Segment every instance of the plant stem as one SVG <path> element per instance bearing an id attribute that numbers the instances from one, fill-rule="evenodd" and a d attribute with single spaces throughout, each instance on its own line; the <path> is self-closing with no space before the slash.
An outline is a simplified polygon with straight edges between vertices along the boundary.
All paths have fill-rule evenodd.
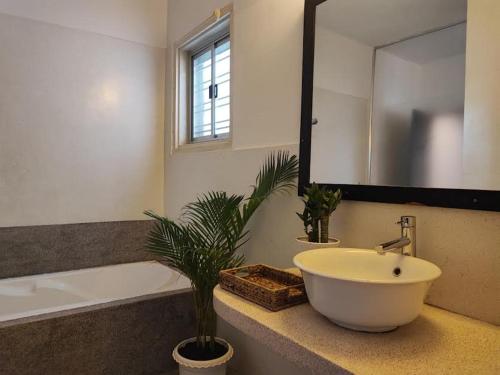
<path id="1" fill-rule="evenodd" d="M 201 334 L 203 330 L 202 328 L 203 320 L 202 315 L 203 317 L 203 308 L 202 308 L 200 292 L 196 289 L 194 285 L 192 285 L 194 302 L 196 318 L 197 345 L 198 347 L 200 346 L 204 347 L 204 343 L 203 345 L 202 340 Z"/>
<path id="2" fill-rule="evenodd" d="M 329 241 L 329 215 L 323 215 L 325 216 L 321 216 L 320 220 L 321 226 L 321 235 L 320 242 L 323 243 L 328 243 Z"/>
<path id="3" fill-rule="evenodd" d="M 216 314 L 213 305 L 213 293 L 208 290 L 200 290 L 197 288 L 193 287 L 193 292 L 195 307 L 197 326 L 197 346 L 205 350 L 207 349 L 211 351 L 215 351 L 215 339 L 217 322 L 216 319 Z M 207 338 L 208 339 L 208 345 L 207 346 Z"/>
<path id="4" fill-rule="evenodd" d="M 319 220 L 313 217 L 311 226 L 312 226 L 311 236 L 312 240 L 311 242 L 319 242 Z"/>

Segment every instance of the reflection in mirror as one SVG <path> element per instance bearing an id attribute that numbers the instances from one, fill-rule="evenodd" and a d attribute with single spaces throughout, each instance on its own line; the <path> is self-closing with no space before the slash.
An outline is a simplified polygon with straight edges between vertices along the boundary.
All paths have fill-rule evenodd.
<path id="1" fill-rule="evenodd" d="M 462 23 L 457 25 L 404 40 L 385 47 L 375 49 L 375 61 L 371 134 L 370 183 L 377 185 L 455 188 L 461 188 L 464 98 L 465 76 L 465 56 L 466 24 Z"/>
<path id="2" fill-rule="evenodd" d="M 312 126 L 310 180 L 318 183 L 451 188 L 488 188 L 498 190 L 500 186 L 489 186 L 476 180 L 476 186 L 465 180 L 465 168 L 470 150 L 485 146 L 468 140 L 467 112 L 471 108 L 464 107 L 467 18 L 467 0 L 326 0 L 316 10 L 313 106 L 313 119 L 316 124 Z"/>

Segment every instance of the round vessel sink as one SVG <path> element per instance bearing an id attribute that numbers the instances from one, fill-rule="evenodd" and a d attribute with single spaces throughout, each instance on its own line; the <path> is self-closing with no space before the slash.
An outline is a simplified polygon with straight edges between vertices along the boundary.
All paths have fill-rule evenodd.
<path id="1" fill-rule="evenodd" d="M 411 322 L 419 315 L 427 292 L 432 282 L 440 276 L 441 270 L 435 265 L 427 261 L 413 257 L 390 253 L 382 255 L 373 250 L 346 248 L 321 248 L 302 252 L 293 257 L 294 264 L 301 269 L 310 303 L 314 309 L 338 325 L 359 331 L 376 332 L 389 331 Z"/>

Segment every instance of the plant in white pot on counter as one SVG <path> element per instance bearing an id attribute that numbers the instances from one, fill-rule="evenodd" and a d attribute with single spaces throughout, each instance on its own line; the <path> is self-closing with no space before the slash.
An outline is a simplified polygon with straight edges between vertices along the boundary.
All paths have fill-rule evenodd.
<path id="1" fill-rule="evenodd" d="M 298 237 L 297 241 L 302 244 L 304 248 L 321 247 L 338 247 L 341 242 L 337 239 L 329 236 L 329 227 L 330 217 L 336 209 L 342 198 L 342 194 L 340 188 L 335 191 L 326 189 L 313 182 L 310 187 L 306 188 L 303 198 L 304 208 L 303 213 L 297 213 L 298 217 L 303 221 L 304 226 L 304 230 L 307 236 L 303 237 Z"/>
<path id="2" fill-rule="evenodd" d="M 173 356 L 179 364 L 181 374 L 225 374 L 226 364 L 234 353 L 231 345 L 223 339 L 216 337 L 216 314 L 213 307 L 213 290 L 218 283 L 220 271 L 241 266 L 245 256 L 236 254 L 236 250 L 248 240 L 247 224 L 261 203 L 274 192 L 287 190 L 293 186 L 298 173 L 298 162 L 295 155 L 290 155 L 286 152 L 277 152 L 268 156 L 258 175 L 251 195 L 247 198 L 243 195 L 229 195 L 224 192 L 210 192 L 203 195 L 194 202 L 186 205 L 183 210 L 181 219 L 178 223 L 149 211 L 144 213 L 155 220 L 154 227 L 148 235 L 147 249 L 163 258 L 166 264 L 182 273 L 190 279 L 193 291 L 197 326 L 197 336 L 183 341 L 174 349 Z"/>

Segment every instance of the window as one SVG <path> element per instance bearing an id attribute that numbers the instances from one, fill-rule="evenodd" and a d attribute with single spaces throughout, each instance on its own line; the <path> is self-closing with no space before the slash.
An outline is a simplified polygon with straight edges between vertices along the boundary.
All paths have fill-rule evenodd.
<path id="1" fill-rule="evenodd" d="M 199 51 L 192 55 L 191 60 L 191 119 L 190 136 L 191 142 L 196 142 L 227 138 L 230 131 L 230 43 L 229 36 L 226 35 L 212 42 Z"/>
<path id="2" fill-rule="evenodd" d="M 173 95 L 173 118 L 174 122 L 172 150 L 188 151 L 198 149 L 210 149 L 229 146 L 232 132 L 231 125 L 231 99 L 230 95 L 231 73 L 231 45 L 230 34 L 232 6 L 230 5 L 215 10 L 211 16 L 176 43 L 175 48 L 175 95 Z"/>

